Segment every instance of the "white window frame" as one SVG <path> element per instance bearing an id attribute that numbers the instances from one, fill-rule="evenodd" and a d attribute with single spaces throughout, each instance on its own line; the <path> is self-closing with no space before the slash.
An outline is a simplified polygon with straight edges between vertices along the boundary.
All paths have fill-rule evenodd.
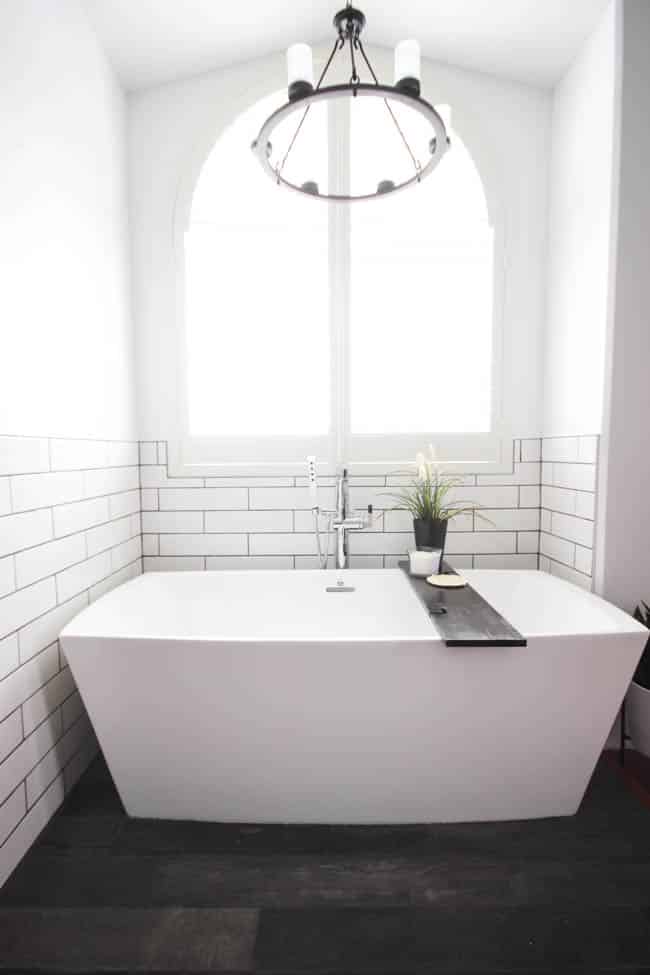
<path id="1" fill-rule="evenodd" d="M 176 274 L 176 359 L 177 363 L 176 422 L 169 444 L 169 474 L 182 477 L 239 476 L 303 476 L 307 454 L 317 455 L 319 474 L 331 474 L 344 465 L 354 475 L 382 476 L 412 463 L 415 453 L 434 442 L 440 462 L 450 471 L 461 473 L 499 473 L 512 470 L 513 436 L 505 429 L 503 413 L 505 268 L 506 260 L 505 220 L 494 200 L 489 201 L 490 220 L 494 234 L 493 263 L 492 375 L 491 429 L 489 433 L 458 434 L 430 431 L 407 435 L 355 437 L 350 433 L 347 372 L 349 368 L 348 342 L 350 325 L 350 261 L 346 259 L 351 241 L 349 204 L 321 204 L 307 201 L 305 205 L 322 205 L 331 207 L 329 227 L 329 265 L 330 287 L 329 319 L 331 350 L 331 413 L 333 428 L 328 436 L 306 438 L 298 436 L 213 438 L 189 436 L 187 337 L 185 318 L 185 236 L 190 220 L 192 199 L 204 163 L 215 144 L 215 140 L 196 155 L 177 198 L 173 231 Z M 330 137 L 330 168 L 341 171 L 342 159 L 336 148 L 342 140 Z M 336 125 L 342 122 L 331 115 L 330 136 L 336 136 Z"/>

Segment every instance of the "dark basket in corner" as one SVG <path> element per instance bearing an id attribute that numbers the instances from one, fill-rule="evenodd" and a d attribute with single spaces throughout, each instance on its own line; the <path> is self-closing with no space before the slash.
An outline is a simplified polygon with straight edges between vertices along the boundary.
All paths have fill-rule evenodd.
<path id="1" fill-rule="evenodd" d="M 416 546 L 417 550 L 427 550 L 440 549 L 444 556 L 448 521 L 441 519 L 414 519 L 413 522 Z"/>
<path id="2" fill-rule="evenodd" d="M 646 644 L 633 677 L 634 682 L 646 690 L 650 690 L 650 637 Z M 634 618 L 643 625 L 650 629 L 650 608 L 647 603 L 641 602 L 636 608 L 634 614 Z"/>

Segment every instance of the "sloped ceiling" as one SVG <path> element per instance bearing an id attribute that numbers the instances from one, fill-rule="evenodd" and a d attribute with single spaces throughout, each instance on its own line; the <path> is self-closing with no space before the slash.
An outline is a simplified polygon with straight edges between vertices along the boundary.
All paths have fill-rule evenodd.
<path id="1" fill-rule="evenodd" d="M 306 0 L 289 3 L 284 0 L 84 0 L 89 16 L 124 86 L 132 91 L 176 80 L 281 50 L 298 39 L 315 43 L 335 38 L 330 21 L 341 3 L 330 0 Z M 359 4 L 368 18 L 365 42 L 391 46 L 404 37 L 418 37 L 425 56 L 506 79 L 549 88 L 559 80 L 606 7 L 608 0 L 398 0 L 362 0 Z"/>

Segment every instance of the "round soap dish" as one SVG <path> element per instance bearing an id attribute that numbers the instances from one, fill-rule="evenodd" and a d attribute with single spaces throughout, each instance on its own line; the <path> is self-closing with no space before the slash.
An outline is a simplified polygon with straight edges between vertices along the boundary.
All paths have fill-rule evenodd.
<path id="1" fill-rule="evenodd" d="M 435 574 L 426 578 L 426 582 L 434 587 L 451 589 L 462 588 L 467 585 L 467 581 L 458 575 L 452 574 Z"/>

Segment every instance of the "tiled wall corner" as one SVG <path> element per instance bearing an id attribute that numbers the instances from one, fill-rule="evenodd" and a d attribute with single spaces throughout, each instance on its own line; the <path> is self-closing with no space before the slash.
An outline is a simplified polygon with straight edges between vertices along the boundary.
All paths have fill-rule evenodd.
<path id="1" fill-rule="evenodd" d="M 540 568 L 562 577 L 587 589 L 592 589 L 594 537 L 596 510 L 596 495 L 599 436 L 572 437 L 546 438 L 542 441 L 540 562 Z"/>
<path id="2" fill-rule="evenodd" d="M 95 754 L 98 745 L 57 639 L 67 621 L 101 594 L 142 571 L 138 444 L 126 442 L 0 436 L 0 885 L 4 882 Z"/>
<path id="3" fill-rule="evenodd" d="M 144 442 L 140 444 L 144 570 L 245 568 L 317 568 L 316 545 L 306 479 L 301 477 L 250 477 L 178 478 L 168 476 L 165 442 Z M 451 522 L 447 545 L 448 560 L 458 568 L 537 568 L 539 551 L 541 442 L 538 438 L 514 441 L 512 467 L 504 474 L 464 476 L 464 485 L 455 492 L 456 499 L 481 508 Z M 372 503 L 376 516 L 372 529 L 349 534 L 350 566 L 381 568 L 394 566 L 413 544 L 412 521 L 406 512 L 388 510 L 393 503 L 388 495 L 400 485 L 398 477 L 350 477 L 351 504 L 362 510 Z M 334 480 L 321 478 L 320 503 L 326 508 L 334 505 Z"/>

